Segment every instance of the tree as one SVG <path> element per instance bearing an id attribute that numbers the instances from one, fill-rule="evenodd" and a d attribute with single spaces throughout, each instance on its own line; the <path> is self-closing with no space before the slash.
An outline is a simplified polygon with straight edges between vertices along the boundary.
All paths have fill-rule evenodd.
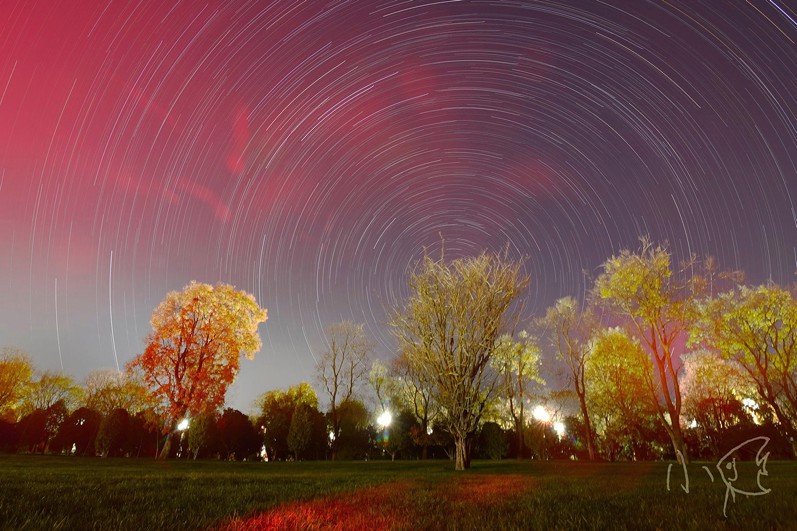
<path id="1" fill-rule="evenodd" d="M 677 274 L 672 271 L 670 253 L 665 247 L 652 245 L 649 239 L 642 237 L 640 249 L 636 252 L 626 250 L 604 262 L 603 271 L 595 282 L 596 297 L 605 301 L 610 308 L 629 321 L 630 327 L 650 353 L 657 373 L 646 376 L 648 390 L 655 399 L 660 422 L 668 433 L 674 450 L 678 459 L 689 462 L 681 425 L 682 400 L 679 379 L 681 368 L 677 350 L 679 342 L 683 340 L 696 319 L 696 301 L 699 294 L 695 292 L 696 284 L 686 277 L 687 270 L 691 269 L 691 264 L 686 264 Z"/>
<path id="2" fill-rule="evenodd" d="M 0 418 L 0 451 L 3 451 L 11 453 L 17 451 L 19 439 L 18 425 L 16 424 Z"/>
<path id="3" fill-rule="evenodd" d="M 717 352 L 706 349 L 700 349 L 683 356 L 684 370 L 684 377 L 682 381 L 683 393 L 683 410 L 687 418 L 693 419 L 701 436 L 699 440 L 704 443 L 711 457 L 718 458 L 722 453 L 722 440 L 730 429 L 737 426 L 749 426 L 753 421 L 746 412 L 742 400 L 755 394 L 748 379 L 737 364 L 725 359 Z"/>
<path id="4" fill-rule="evenodd" d="M 391 456 L 391 460 L 395 460 L 395 457 L 400 454 L 405 458 L 412 449 L 413 443 L 411 431 L 415 422 L 414 414 L 405 409 L 400 409 L 393 414 L 390 425 L 382 427 L 381 433 L 377 436 L 377 440 L 381 442 L 382 448 Z"/>
<path id="5" fill-rule="evenodd" d="M 231 408 L 226 408 L 223 413 L 217 424 L 226 450 L 228 459 L 245 459 L 258 453 L 261 446 L 260 437 L 248 416 L 239 411 Z"/>
<path id="6" fill-rule="evenodd" d="M 409 275 L 410 297 L 392 318 L 392 330 L 408 360 L 419 371 L 424 371 L 432 381 L 432 396 L 444 412 L 442 421 L 454 438 L 456 450 L 455 470 L 463 470 L 469 467 L 471 445 L 486 405 L 494 398 L 500 382 L 500 373 L 490 365 L 499 336 L 505 332 L 511 307 L 528 285 L 528 278 L 520 275 L 521 264 L 502 255 L 482 254 L 476 257 L 456 259 L 447 264 L 443 256 L 438 260 L 425 256 Z"/>
<path id="7" fill-rule="evenodd" d="M 98 411 L 105 415 L 116 409 L 122 408 L 133 414 L 143 410 L 147 407 L 148 392 L 144 384 L 130 373 L 119 372 L 112 369 L 101 369 L 90 372 L 84 383 L 85 399 L 85 406 Z"/>
<path id="8" fill-rule="evenodd" d="M 519 333 L 519 341 L 514 342 L 509 334 L 502 335 L 495 350 L 494 363 L 503 376 L 503 394 L 507 399 L 510 413 L 515 427 L 517 439 L 517 458 L 522 460 L 524 444 L 523 434 L 526 422 L 525 402 L 531 383 L 544 383 L 539 375 L 540 351 L 536 338 L 524 330 Z"/>
<path id="9" fill-rule="evenodd" d="M 28 393 L 23 402 L 21 410 L 26 413 L 31 412 L 37 409 L 46 410 L 61 401 L 67 411 L 73 410 L 81 400 L 83 390 L 68 375 L 45 371 L 40 376 L 30 387 Z"/>
<path id="10" fill-rule="evenodd" d="M 221 438 L 217 425 L 215 413 L 203 413 L 191 419 L 190 426 L 188 430 L 188 441 L 189 453 L 195 461 L 200 453 L 200 452 L 220 446 Z"/>
<path id="11" fill-rule="evenodd" d="M 569 382 L 576 394 L 584 423 L 588 455 L 591 461 L 596 460 L 594 433 L 587 405 L 585 376 L 590 350 L 588 344 L 589 330 L 595 326 L 595 321 L 590 314 L 578 310 L 576 299 L 570 297 L 558 299 L 555 304 L 547 310 L 544 322 L 550 333 L 550 342 L 556 350 L 558 357 L 565 365 L 568 371 L 567 375 Z"/>
<path id="12" fill-rule="evenodd" d="M 158 457 L 161 449 L 160 442 L 165 431 L 164 427 L 165 425 L 163 418 L 151 407 L 135 414 L 130 420 L 128 436 L 131 454 L 139 457 L 143 455 Z"/>
<path id="13" fill-rule="evenodd" d="M 51 447 L 54 451 L 64 451 L 72 453 L 73 448 L 76 455 L 94 455 L 95 441 L 102 419 L 102 415 L 97 411 L 86 407 L 82 407 L 73 412 L 61 425 L 57 434 L 52 442 Z"/>
<path id="14" fill-rule="evenodd" d="M 508 448 L 506 434 L 499 424 L 492 422 L 487 422 L 482 425 L 479 436 L 479 446 L 483 456 L 493 460 L 500 460 L 506 455 Z"/>
<path id="15" fill-rule="evenodd" d="M 315 391 L 308 383 L 303 382 L 284 391 L 280 390 L 274 390 L 264 393 L 259 399 L 261 414 L 257 424 L 264 430 L 264 441 L 270 460 L 285 459 L 289 451 L 289 432 L 295 412 L 300 405 L 306 405 L 317 410 L 318 400 Z"/>
<path id="16" fill-rule="evenodd" d="M 403 352 L 392 361 L 391 371 L 394 376 L 393 381 L 395 385 L 395 402 L 402 408 L 406 408 L 412 412 L 419 426 L 410 428 L 410 433 L 414 443 L 421 447 L 421 459 L 426 459 L 428 455 L 428 448 L 436 443 L 437 438 L 433 437 L 432 428 L 434 422 L 437 418 L 440 410 L 438 405 L 432 399 L 434 385 L 431 374 L 427 373 L 419 364 L 412 363 L 406 352 Z"/>
<path id="17" fill-rule="evenodd" d="M 360 459 L 367 458 L 372 447 L 371 442 L 376 439 L 376 434 L 371 432 L 370 420 L 372 416 L 362 401 L 355 399 L 351 399 L 341 403 L 337 410 L 339 418 L 339 436 L 331 441 L 336 452 L 336 458 L 344 460 L 351 459 Z"/>
<path id="18" fill-rule="evenodd" d="M 103 418 L 100 424 L 95 443 L 96 451 L 104 458 L 110 456 L 123 456 L 127 452 L 130 417 L 129 413 L 122 408 L 115 409 Z"/>
<path id="19" fill-rule="evenodd" d="M 44 452 L 49 436 L 46 428 L 48 417 L 47 411 L 42 409 L 36 409 L 21 418 L 17 425 L 17 429 L 19 448 L 33 453 L 40 452 Z"/>
<path id="20" fill-rule="evenodd" d="M 377 359 L 372 362 L 371 369 L 368 376 L 368 380 L 370 387 L 373 391 L 379 404 L 381 411 L 386 411 L 390 400 L 390 396 L 393 392 L 393 383 L 387 367 L 379 360 Z"/>
<path id="21" fill-rule="evenodd" d="M 601 430 L 603 447 L 608 459 L 614 460 L 623 455 L 633 460 L 643 449 L 641 443 L 649 435 L 651 419 L 655 422 L 658 408 L 656 399 L 649 393 L 648 380 L 653 371 L 651 360 L 643 350 L 639 341 L 628 336 L 620 327 L 601 330 L 594 334 L 588 344 L 590 361 L 585 368 L 584 378 L 588 403 L 594 419 L 598 421 L 596 427 Z"/>
<path id="22" fill-rule="evenodd" d="M 29 356 L 23 351 L 10 347 L 3 347 L 0 351 L 0 417 L 8 417 L 12 422 L 17 420 L 19 407 L 23 399 L 27 395 L 32 384 L 33 367 Z"/>
<path id="23" fill-rule="evenodd" d="M 259 307 L 254 297 L 227 284 L 210 285 L 192 282 L 180 292 L 171 291 L 154 311 L 151 320 L 153 332 L 148 336 L 146 350 L 127 365 L 129 372 L 141 371 L 142 379 L 150 391 L 152 398 L 161 408 L 171 430 L 182 417 L 215 411 L 223 405 L 226 392 L 239 370 L 239 359 L 242 354 L 251 359 L 262 345 L 257 329 L 259 324 L 267 319 L 267 311 Z M 171 436 L 164 446 L 161 457 L 166 457 L 170 451 Z"/>
<path id="24" fill-rule="evenodd" d="M 316 372 L 319 380 L 330 401 L 330 409 L 329 414 L 332 431 L 331 441 L 332 445 L 332 460 L 336 459 L 341 429 L 341 416 L 338 410 L 342 404 L 352 400 L 356 389 L 364 379 L 369 369 L 368 357 L 373 348 L 372 344 L 367 338 L 362 324 L 355 324 L 349 320 L 326 327 L 329 347 L 318 359 L 316 366 Z"/>
<path id="25" fill-rule="evenodd" d="M 306 451 L 311 445 L 314 433 L 314 418 L 318 411 L 314 408 L 307 404 L 299 404 L 293 413 L 287 438 L 287 445 L 289 449 L 293 454 L 296 461 L 301 460 L 304 456 Z M 325 435 L 321 434 L 322 438 Z"/>
<path id="26" fill-rule="evenodd" d="M 758 395 L 772 410 L 782 429 L 791 441 L 793 454 L 797 457 L 797 302 L 793 294 L 775 285 L 754 287 L 738 286 L 720 295 L 706 304 L 696 340 L 711 346 L 727 360 L 738 365 L 750 379 Z"/>

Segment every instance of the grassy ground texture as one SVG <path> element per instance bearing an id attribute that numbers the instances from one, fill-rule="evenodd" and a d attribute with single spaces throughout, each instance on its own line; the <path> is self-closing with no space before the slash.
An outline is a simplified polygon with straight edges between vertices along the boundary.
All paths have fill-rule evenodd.
<path id="1" fill-rule="evenodd" d="M 9 529 L 331 529 L 797 529 L 797 462 L 772 462 L 765 465 L 768 475 L 759 477 L 756 463 L 740 463 L 736 474 L 726 473 L 733 489 L 729 490 L 714 462 L 689 464 L 686 475 L 681 465 L 664 463 L 601 463 L 489 461 L 475 462 L 470 471 L 456 473 L 449 461 L 373 462 L 237 463 L 210 461 L 169 461 L 0 455 L 0 528 Z M 769 493 L 752 496 L 759 482 Z M 688 478 L 689 492 L 684 489 Z"/>

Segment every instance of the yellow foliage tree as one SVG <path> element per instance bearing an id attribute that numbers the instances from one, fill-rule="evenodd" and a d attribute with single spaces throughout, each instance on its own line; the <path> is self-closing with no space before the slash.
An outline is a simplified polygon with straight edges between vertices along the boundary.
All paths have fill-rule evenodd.
<path id="1" fill-rule="evenodd" d="M 0 352 L 0 417 L 7 417 L 13 421 L 17 420 L 19 407 L 23 399 L 28 393 L 32 384 L 32 378 L 34 370 L 30 359 L 24 351 L 10 347 L 4 347 Z"/>
<path id="2" fill-rule="evenodd" d="M 432 397 L 443 413 L 440 420 L 454 438 L 456 447 L 456 471 L 469 468 L 471 443 L 487 406 L 500 390 L 500 372 L 491 365 L 499 337 L 507 331 L 513 304 L 527 287 L 529 279 L 521 274 L 521 264 L 504 256 L 484 253 L 478 256 L 446 262 L 443 256 L 437 261 L 426 255 L 409 276 L 410 297 L 392 319 L 392 330 L 399 342 L 399 349 L 406 354 L 409 363 L 429 375 Z"/>
<path id="3" fill-rule="evenodd" d="M 655 246 L 646 238 L 642 238 L 641 248 L 636 252 L 626 250 L 604 262 L 604 272 L 596 279 L 595 287 L 596 295 L 620 316 L 626 318 L 631 332 L 639 338 L 650 354 L 656 371 L 647 378 L 649 390 L 660 405 L 658 409 L 659 417 L 671 440 L 673 448 L 679 459 L 688 460 L 681 423 L 682 398 L 679 381 L 682 366 L 677 349 L 697 319 L 695 283 L 686 274 L 692 268 L 686 267 L 676 274 L 671 267 L 671 255 L 665 247 Z"/>

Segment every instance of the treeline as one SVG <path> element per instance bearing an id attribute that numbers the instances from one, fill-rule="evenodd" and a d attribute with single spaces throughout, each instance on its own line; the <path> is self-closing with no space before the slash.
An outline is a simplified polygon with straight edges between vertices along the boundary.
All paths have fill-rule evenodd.
<path id="1" fill-rule="evenodd" d="M 20 378 L 12 387 L 18 401 L 12 410 L 6 400 L 0 424 L 0 450 L 11 453 L 52 454 L 111 457 L 155 457 L 160 453 L 167 437 L 176 433 L 177 441 L 168 456 L 172 458 L 242 460 L 321 460 L 332 458 L 331 414 L 319 410 L 316 391 L 307 383 L 265 393 L 258 399 L 258 414 L 250 416 L 231 408 L 190 418 L 186 425 L 170 429 L 159 414 L 148 403 L 148 392 L 141 382 L 111 370 L 94 371 L 81 386 L 68 376 L 46 372 L 32 379 L 35 370 L 27 355 L 15 349 L 4 348 L 0 357 L 0 371 L 7 376 L 13 369 Z M 439 428 L 426 434 L 409 410 L 396 410 L 388 426 L 380 426 L 375 420 L 374 411 L 358 398 L 349 398 L 337 407 L 339 422 L 335 459 L 387 459 L 452 458 L 454 441 L 449 434 Z M 507 456 L 512 449 L 509 434 L 493 421 L 482 426 L 475 451 L 477 457 L 498 458 Z M 547 433 L 539 429 L 536 435 L 527 441 L 539 456 L 552 457 L 570 456 L 575 449 L 567 440 L 559 440 L 549 426 Z M 385 368 L 376 362 L 374 374 Z"/>
<path id="2" fill-rule="evenodd" d="M 451 260 L 425 256 L 408 275 L 408 297 L 393 310 L 389 328 L 396 341 L 396 356 L 385 362 L 373 359 L 374 347 L 360 323 L 344 322 L 327 326 L 327 348 L 317 355 L 316 388 L 306 383 L 261 395 L 254 416 L 222 408 L 227 387 L 237 375 L 239 356 L 253 354 L 261 347 L 256 327 L 268 317 L 252 296 L 227 285 L 190 284 L 183 291 L 170 293 L 155 310 L 145 352 L 131 361 L 124 373 L 94 372 L 81 387 L 65 376 L 45 373 L 34 379 L 34 370 L 25 354 L 7 349 L 0 358 L 0 444 L 8 451 L 79 453 L 85 455 L 146 455 L 284 460 L 448 457 L 458 469 L 467 469 L 472 457 L 562 458 L 616 460 L 718 458 L 753 437 L 766 436 L 770 457 L 797 456 L 797 301 L 794 290 L 771 283 L 749 286 L 740 272 L 720 272 L 713 260 L 691 257 L 676 266 L 668 249 L 643 238 L 639 248 L 607 259 L 584 300 L 564 296 L 536 318 L 521 314 L 529 281 L 521 261 L 509 259 L 506 252 Z"/>

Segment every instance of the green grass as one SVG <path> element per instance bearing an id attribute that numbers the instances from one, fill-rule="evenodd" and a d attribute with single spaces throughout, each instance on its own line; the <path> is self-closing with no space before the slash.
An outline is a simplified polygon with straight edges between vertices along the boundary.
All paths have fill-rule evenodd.
<path id="1" fill-rule="evenodd" d="M 676 464 L 672 467 L 671 492 L 666 490 L 667 463 L 641 463 L 599 464 L 560 462 L 475 462 L 471 471 L 455 473 L 450 462 L 366 462 L 248 463 L 169 461 L 0 455 L 0 527 L 7 529 L 191 529 L 227 526 L 234 528 L 257 528 L 268 515 L 270 522 L 306 522 L 315 526 L 333 525 L 359 527 L 366 523 L 399 528 L 495 529 L 500 528 L 557 529 L 797 529 L 797 462 L 768 463 L 769 476 L 761 482 L 773 491 L 757 498 L 738 495 L 735 502 L 728 500 L 727 518 L 722 517 L 725 487 L 711 463 L 697 463 L 689 466 L 690 491 L 687 495 L 680 487 L 684 474 Z M 754 479 L 756 469 L 753 463 L 745 463 L 740 471 Z M 714 483 L 700 466 L 708 465 L 714 473 Z"/>

